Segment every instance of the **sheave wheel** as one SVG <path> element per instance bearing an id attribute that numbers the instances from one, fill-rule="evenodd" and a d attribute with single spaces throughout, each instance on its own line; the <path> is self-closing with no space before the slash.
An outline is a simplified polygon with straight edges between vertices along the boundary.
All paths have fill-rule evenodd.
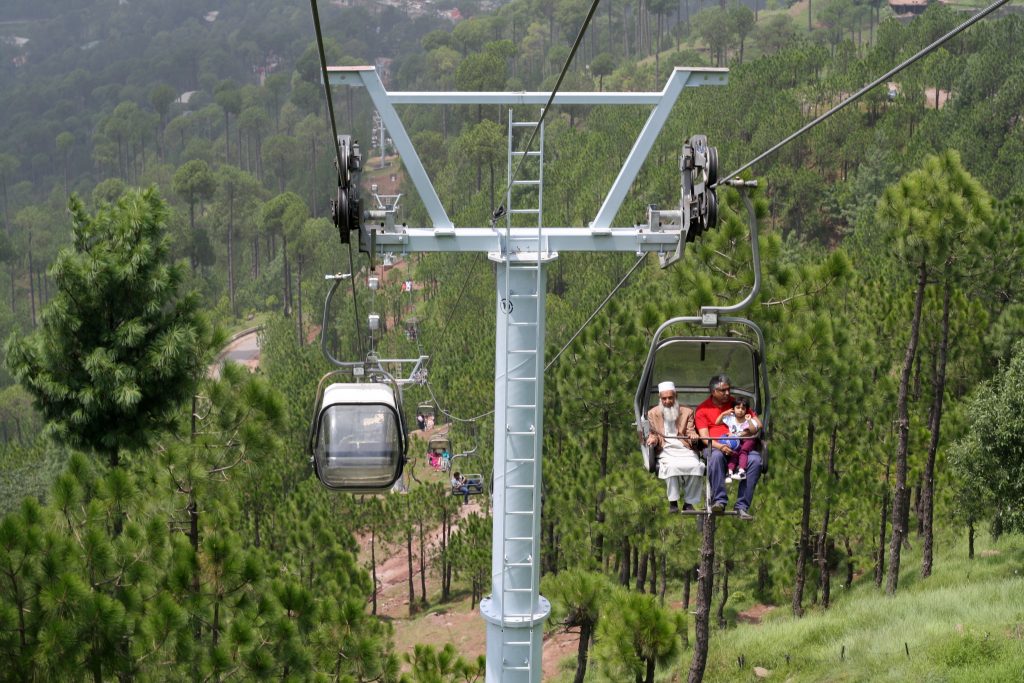
<path id="1" fill-rule="evenodd" d="M 718 205 L 716 193 L 710 190 L 706 190 L 707 196 L 707 213 L 705 219 L 706 229 L 712 229 L 717 226 L 718 214 Z"/>
<path id="2" fill-rule="evenodd" d="M 707 185 L 714 185 L 717 181 L 718 177 L 719 165 L 718 153 L 716 147 L 709 147 L 708 149 L 706 174 L 707 178 Z"/>

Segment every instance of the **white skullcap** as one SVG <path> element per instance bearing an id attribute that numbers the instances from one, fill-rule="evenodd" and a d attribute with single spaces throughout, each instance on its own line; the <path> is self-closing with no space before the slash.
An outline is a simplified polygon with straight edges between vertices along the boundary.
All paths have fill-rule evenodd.
<path id="1" fill-rule="evenodd" d="M 673 381 L 665 381 L 658 384 L 658 392 L 661 393 L 667 391 L 675 391 L 676 389 Z"/>

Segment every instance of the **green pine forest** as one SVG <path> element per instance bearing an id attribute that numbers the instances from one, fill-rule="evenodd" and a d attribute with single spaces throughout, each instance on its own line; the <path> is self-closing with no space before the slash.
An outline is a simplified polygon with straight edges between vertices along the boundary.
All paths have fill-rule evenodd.
<path id="1" fill-rule="evenodd" d="M 323 333 L 338 355 L 354 361 L 367 347 L 366 313 L 380 313 L 384 329 L 373 339 L 383 358 L 430 354 L 429 385 L 404 392 L 408 422 L 423 401 L 460 418 L 449 427 L 454 452 L 477 450 L 463 469 L 491 474 L 496 270 L 483 254 L 410 255 L 375 293 L 366 287 L 367 257 L 340 241 L 328 208 L 337 191 L 333 149 L 310 7 L 304 0 L 4 0 L 0 13 L 0 681 L 195 681 L 260 680 L 438 683 L 483 681 L 483 655 L 437 638 L 406 647 L 409 628 L 431 615 L 473 611 L 490 590 L 491 520 L 485 493 L 464 509 L 412 444 L 408 495 L 356 496 L 329 492 L 316 481 L 305 453 L 316 383 L 331 367 L 319 350 Z M 572 651 L 545 681 L 911 680 L 1013 681 L 1024 658 L 1024 488 L 1021 422 L 1024 406 L 1024 19 L 1011 7 L 979 23 L 751 169 L 760 235 L 763 287 L 746 314 L 766 331 L 774 413 L 770 469 L 757 488 L 752 522 L 712 518 L 700 536 L 691 519 L 667 514 L 664 483 L 642 470 L 631 403 L 653 333 L 665 319 L 740 300 L 754 281 L 745 209 L 735 189 L 719 189 L 720 225 L 687 246 L 683 260 L 664 271 L 651 256 L 575 341 L 565 344 L 635 262 L 634 255 L 563 254 L 548 271 L 547 358 L 563 352 L 545 375 L 542 594 L 553 601 L 550 634 L 573 633 Z M 678 205 L 680 146 L 692 134 L 705 134 L 730 172 L 963 21 L 972 7 L 931 3 L 921 16 L 898 18 L 880 0 L 720 0 L 604 0 L 561 84 L 564 90 L 658 91 L 674 66 L 729 66 L 729 84 L 683 92 L 615 220 L 618 227 L 644 222 L 648 205 Z M 583 0 L 376 2 L 319 2 L 328 65 L 385 64 L 389 90 L 551 90 L 591 5 Z M 454 224 L 485 227 L 505 188 L 507 112 L 495 106 L 402 106 L 399 112 Z M 560 106 L 546 114 L 544 225 L 585 226 L 594 217 L 647 115 L 647 108 Z M 427 215 L 397 157 L 372 145 L 373 108 L 365 91 L 339 86 L 332 91 L 337 128 L 362 142 L 365 183 L 399 184 L 402 222 L 426 227 Z M 259 371 L 229 363 L 215 380 L 206 371 L 233 334 L 260 326 Z M 401 615 L 382 613 L 380 565 L 399 551 L 409 556 Z M 326 330 L 320 330 L 327 273 L 348 272 L 350 260 L 359 271 L 355 292 L 340 290 Z M 523 107 L 515 119 L 537 120 L 538 108 Z"/>

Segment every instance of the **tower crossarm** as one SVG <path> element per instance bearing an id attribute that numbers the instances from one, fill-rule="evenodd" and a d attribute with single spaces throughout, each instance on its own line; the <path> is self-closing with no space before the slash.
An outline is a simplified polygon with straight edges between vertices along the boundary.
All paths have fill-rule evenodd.
<path id="1" fill-rule="evenodd" d="M 327 66 L 329 85 L 364 86 L 384 123 L 435 228 L 449 228 L 453 226 L 395 109 L 396 104 L 468 105 L 473 104 L 546 105 L 551 93 L 537 92 L 387 92 L 375 68 L 371 66 Z M 653 105 L 653 109 L 635 141 L 591 225 L 596 228 L 609 228 L 683 88 L 727 84 L 728 69 L 704 67 L 675 67 L 662 92 L 557 92 L 552 104 L 561 105 Z"/>

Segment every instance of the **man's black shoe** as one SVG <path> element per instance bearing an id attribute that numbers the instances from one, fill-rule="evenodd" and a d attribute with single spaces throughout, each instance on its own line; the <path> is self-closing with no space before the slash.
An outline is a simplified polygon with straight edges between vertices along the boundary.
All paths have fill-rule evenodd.
<path id="1" fill-rule="evenodd" d="M 685 511 L 691 511 L 695 510 L 693 505 L 685 502 L 682 508 Z"/>
<path id="2" fill-rule="evenodd" d="M 668 511 L 671 515 L 679 512 L 679 507 L 677 501 L 670 501 Z"/>

